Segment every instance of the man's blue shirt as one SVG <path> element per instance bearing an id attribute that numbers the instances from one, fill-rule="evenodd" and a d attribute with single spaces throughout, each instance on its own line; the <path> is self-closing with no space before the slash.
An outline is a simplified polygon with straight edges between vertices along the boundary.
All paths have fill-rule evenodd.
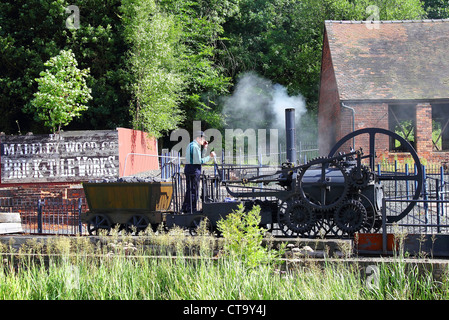
<path id="1" fill-rule="evenodd" d="M 200 144 L 195 140 L 188 145 L 186 155 L 186 164 L 202 164 L 207 162 L 210 160 L 210 156 L 202 157 L 201 148 Z"/>

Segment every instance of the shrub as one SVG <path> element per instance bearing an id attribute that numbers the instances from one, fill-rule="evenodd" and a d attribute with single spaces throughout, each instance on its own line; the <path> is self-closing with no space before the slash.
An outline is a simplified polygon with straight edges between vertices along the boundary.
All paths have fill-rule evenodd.
<path id="1" fill-rule="evenodd" d="M 241 259 L 248 267 L 254 267 L 261 263 L 272 263 L 279 253 L 269 249 L 262 246 L 262 242 L 265 232 L 263 228 L 259 226 L 261 220 L 260 211 L 260 206 L 255 206 L 246 213 L 243 204 L 239 204 L 238 209 L 227 215 L 226 219 L 222 219 L 217 222 L 217 227 L 224 239 L 223 249 L 226 254 Z"/>

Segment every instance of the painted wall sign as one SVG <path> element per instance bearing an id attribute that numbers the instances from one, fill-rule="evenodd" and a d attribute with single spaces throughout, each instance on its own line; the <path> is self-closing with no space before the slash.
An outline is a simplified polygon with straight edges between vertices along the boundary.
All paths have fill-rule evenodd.
<path id="1" fill-rule="evenodd" d="M 97 178 L 119 177 L 119 154 L 118 131 L 113 131 L 73 131 L 63 132 L 59 135 L 52 135 L 1 136 L 1 151 L 1 183 L 21 183 L 85 181 Z"/>

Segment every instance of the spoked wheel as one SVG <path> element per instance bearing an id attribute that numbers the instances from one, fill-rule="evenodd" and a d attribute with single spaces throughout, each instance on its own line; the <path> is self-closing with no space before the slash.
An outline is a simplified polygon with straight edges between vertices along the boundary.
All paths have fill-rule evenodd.
<path id="1" fill-rule="evenodd" d="M 289 237 L 294 236 L 299 236 L 308 237 L 313 236 L 315 232 L 316 222 L 317 217 L 314 211 L 301 200 L 297 199 L 295 197 L 282 202 L 278 211 L 278 218 L 279 226 L 284 235 Z"/>
<path id="2" fill-rule="evenodd" d="M 416 172 L 412 174 L 408 174 L 397 172 L 376 175 L 377 181 L 390 181 L 410 183 L 414 183 L 415 189 L 413 197 L 410 197 L 406 207 L 396 215 L 387 215 L 386 217 L 389 224 L 400 220 L 404 217 L 412 210 L 420 196 L 423 183 L 423 170 L 418 156 L 412 145 L 406 140 L 397 134 L 388 130 L 380 128 L 365 128 L 351 133 L 342 138 L 332 149 L 329 154 L 329 157 L 336 155 L 341 147 L 350 140 L 361 135 L 368 135 L 369 147 L 369 154 L 362 158 L 368 158 L 368 166 L 372 172 L 376 172 L 375 164 L 376 152 L 376 140 L 378 137 L 383 135 L 400 143 L 400 148 L 409 152 L 414 162 L 414 167 L 416 168 Z"/>
<path id="3" fill-rule="evenodd" d="M 87 224 L 87 229 L 89 234 L 92 235 L 98 235 L 102 232 L 104 232 L 107 234 L 110 232 L 112 224 L 107 216 L 100 214 L 96 215 L 89 220 Z"/>
<path id="4" fill-rule="evenodd" d="M 146 230 L 146 228 L 150 225 L 149 220 L 146 216 L 142 215 L 134 215 L 128 220 L 126 224 L 126 228 L 127 232 L 131 233 L 136 235 Z"/>
<path id="5" fill-rule="evenodd" d="M 352 235 L 362 229 L 362 227 L 366 224 L 367 220 L 367 213 L 366 209 L 361 202 L 353 199 L 351 199 L 341 204 L 339 208 L 335 211 L 334 216 L 334 220 L 339 229 L 345 234 Z"/>

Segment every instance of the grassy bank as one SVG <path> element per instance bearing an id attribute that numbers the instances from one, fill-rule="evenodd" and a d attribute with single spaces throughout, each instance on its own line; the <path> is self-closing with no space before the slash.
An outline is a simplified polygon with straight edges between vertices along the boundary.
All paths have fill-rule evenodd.
<path id="1" fill-rule="evenodd" d="M 296 268 L 288 267 L 276 257 L 249 264 L 240 256 L 227 251 L 225 245 L 215 248 L 211 236 L 205 235 L 185 238 L 183 234 L 175 230 L 169 233 L 152 234 L 136 238 L 114 235 L 106 237 L 97 243 L 93 243 L 86 237 L 60 237 L 43 245 L 33 240 L 15 250 L 11 244 L 0 247 L 0 299 L 69 299 L 73 300 L 114 299 L 169 299 L 204 299 L 208 300 L 249 299 L 289 300 L 296 299 L 449 299 L 449 286 L 447 281 L 436 282 L 429 273 L 419 273 L 417 268 L 406 266 L 399 255 L 395 264 L 380 264 L 372 276 L 366 276 L 356 264 L 348 264 L 343 260 L 319 266 L 312 261 Z"/>

